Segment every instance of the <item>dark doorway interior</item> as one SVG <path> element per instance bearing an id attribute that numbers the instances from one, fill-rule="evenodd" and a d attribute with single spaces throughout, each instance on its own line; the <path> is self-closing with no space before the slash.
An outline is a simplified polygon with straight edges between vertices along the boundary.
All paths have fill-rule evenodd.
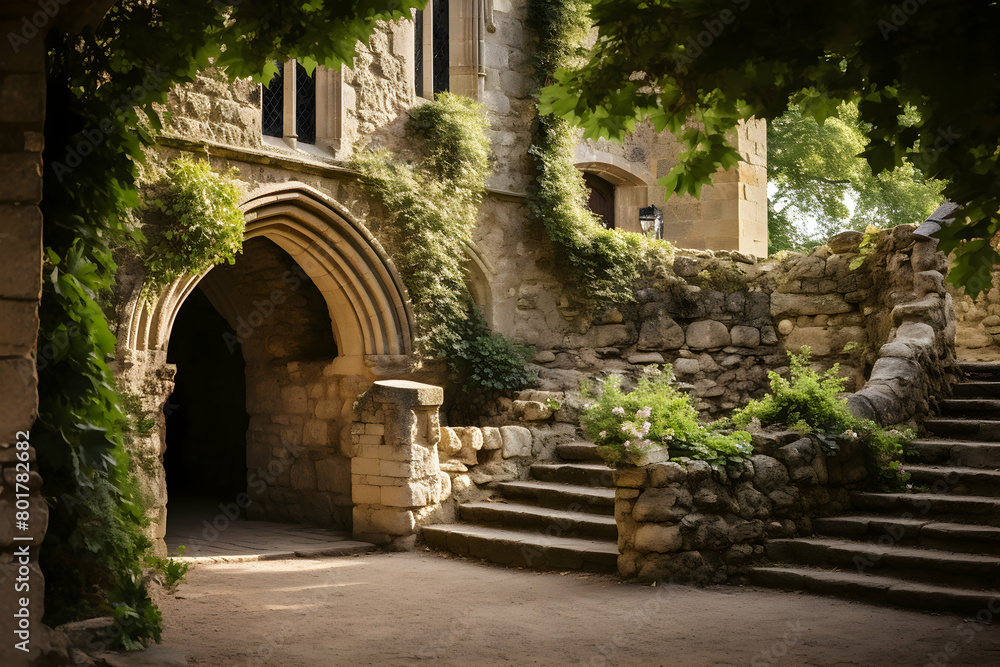
<path id="1" fill-rule="evenodd" d="M 591 211 L 599 217 L 606 228 L 615 229 L 615 213 L 614 194 L 615 186 L 603 178 L 590 173 L 584 173 L 585 183 L 589 191 L 588 205 Z"/>
<path id="2" fill-rule="evenodd" d="M 246 386 L 244 357 L 233 330 L 200 290 L 196 288 L 184 302 L 173 325 L 168 351 L 167 361 L 176 365 L 175 389 L 166 406 L 166 447 L 164 462 L 169 499 L 169 511 L 181 506 L 202 505 L 212 507 L 223 501 L 230 503 L 247 488 L 246 437 L 249 419 L 246 409 Z"/>

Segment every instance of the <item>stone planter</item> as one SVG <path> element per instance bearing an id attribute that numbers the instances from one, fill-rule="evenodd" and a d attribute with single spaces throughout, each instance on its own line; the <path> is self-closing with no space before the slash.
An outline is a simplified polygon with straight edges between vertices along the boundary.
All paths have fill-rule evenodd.
<path id="1" fill-rule="evenodd" d="M 638 455 L 627 451 L 622 460 L 622 465 L 642 467 L 650 464 L 666 462 L 669 461 L 669 449 L 664 447 L 649 450 L 646 454 Z"/>

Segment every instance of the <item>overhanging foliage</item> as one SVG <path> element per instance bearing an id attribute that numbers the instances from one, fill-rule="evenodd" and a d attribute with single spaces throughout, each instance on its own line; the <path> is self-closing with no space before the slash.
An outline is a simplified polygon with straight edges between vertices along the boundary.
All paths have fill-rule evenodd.
<path id="1" fill-rule="evenodd" d="M 663 181 L 669 192 L 695 195 L 719 168 L 731 168 L 739 157 L 725 136 L 741 121 L 754 117 L 772 120 L 782 115 L 792 101 L 804 115 L 822 122 L 844 101 L 857 102 L 869 142 L 863 153 L 875 176 L 910 159 L 927 177 L 945 180 L 944 197 L 963 206 L 965 221 L 940 231 L 940 249 L 957 254 L 949 279 L 974 295 L 990 285 L 989 271 L 1000 257 L 988 242 L 1000 229 L 1000 55 L 994 47 L 994 27 L 1000 19 L 1000 5 L 984 0 L 959 4 L 943 0 L 903 3 L 886 0 L 845 0 L 790 3 L 773 0 L 588 0 L 600 35 L 582 68 L 562 70 L 542 95 L 542 107 L 585 128 L 587 136 L 620 139 L 642 119 L 650 119 L 657 130 L 671 130 L 685 147 L 678 164 Z M 910 107 L 919 115 L 918 123 L 908 126 L 903 112 Z"/>

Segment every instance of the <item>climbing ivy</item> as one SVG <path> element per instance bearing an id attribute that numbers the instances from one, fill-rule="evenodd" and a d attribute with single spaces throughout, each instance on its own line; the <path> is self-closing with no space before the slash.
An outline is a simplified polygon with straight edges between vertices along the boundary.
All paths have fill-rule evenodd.
<path id="1" fill-rule="evenodd" d="M 550 237 L 557 245 L 586 296 L 598 302 L 633 301 L 632 285 L 639 278 L 646 251 L 652 245 L 643 235 L 605 229 L 586 205 L 587 192 L 582 175 L 575 167 L 573 157 L 577 134 L 567 121 L 550 114 L 540 114 L 533 128 L 533 141 L 529 152 L 535 159 L 537 174 L 531 192 L 530 209 L 543 223 Z M 572 65 L 583 53 L 582 47 L 590 27 L 588 4 L 585 0 L 531 0 L 528 9 L 528 23 L 537 37 L 534 65 L 536 82 L 540 86 L 545 85 L 557 68 Z"/>
<path id="2" fill-rule="evenodd" d="M 153 169 L 143 192 L 142 214 L 145 240 L 140 247 L 146 272 L 144 288 L 147 295 L 156 293 L 184 274 L 199 274 L 222 262 L 234 263 L 236 254 L 241 251 L 244 232 L 244 216 L 238 205 L 243 193 L 242 183 L 237 179 L 238 170 L 234 168 L 223 174 L 215 173 L 207 161 L 195 161 L 188 156 L 182 156 L 168 163 L 165 169 Z"/>
<path id="3" fill-rule="evenodd" d="M 466 284 L 466 248 L 476 223 L 490 167 L 489 126 L 481 107 L 465 97 L 440 92 L 433 101 L 411 110 L 407 124 L 421 158 L 409 164 L 385 149 L 357 153 L 352 159 L 352 166 L 361 173 L 361 182 L 389 211 L 393 220 L 386 232 L 394 262 L 408 290 L 418 327 L 417 342 L 433 355 L 447 360 L 452 371 L 469 387 L 499 391 L 522 389 L 530 380 L 523 366 L 531 358 L 532 350 L 490 330 L 473 303 Z"/>

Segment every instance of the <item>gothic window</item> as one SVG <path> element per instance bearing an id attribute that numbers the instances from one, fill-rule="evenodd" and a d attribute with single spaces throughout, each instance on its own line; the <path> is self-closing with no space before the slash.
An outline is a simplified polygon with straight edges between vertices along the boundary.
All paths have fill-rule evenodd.
<path id="1" fill-rule="evenodd" d="M 263 135 L 296 140 L 302 143 L 312 144 L 316 142 L 317 132 L 317 92 L 316 79 L 319 69 L 315 70 L 312 75 L 307 74 L 305 68 L 293 60 L 278 64 L 279 71 L 262 91 L 261 124 Z"/>
<path id="2" fill-rule="evenodd" d="M 296 62 L 296 101 L 295 105 L 296 117 L 295 125 L 298 142 L 314 144 L 316 140 L 316 69 L 310 76 L 304 67 Z"/>
<path id="3" fill-rule="evenodd" d="M 480 100 L 486 73 L 484 65 L 486 33 L 495 31 L 492 0 L 430 0 L 424 9 L 414 14 L 414 88 L 416 96 L 431 98 L 435 93 L 446 91 Z"/>
<path id="4" fill-rule="evenodd" d="M 594 174 L 584 173 L 585 184 L 589 190 L 588 206 L 592 212 L 600 218 L 604 226 L 609 229 L 615 229 L 615 186 L 608 181 Z"/>
<path id="5" fill-rule="evenodd" d="M 449 20 L 449 0 L 438 0 L 433 2 L 432 8 L 433 14 L 432 42 L 433 92 L 437 93 L 449 90 L 450 62 Z"/>
<path id="6" fill-rule="evenodd" d="M 278 72 L 267 86 L 263 87 L 262 96 L 262 134 L 266 136 L 283 137 L 283 90 L 284 86 L 283 73 L 283 67 L 278 62 Z"/>

